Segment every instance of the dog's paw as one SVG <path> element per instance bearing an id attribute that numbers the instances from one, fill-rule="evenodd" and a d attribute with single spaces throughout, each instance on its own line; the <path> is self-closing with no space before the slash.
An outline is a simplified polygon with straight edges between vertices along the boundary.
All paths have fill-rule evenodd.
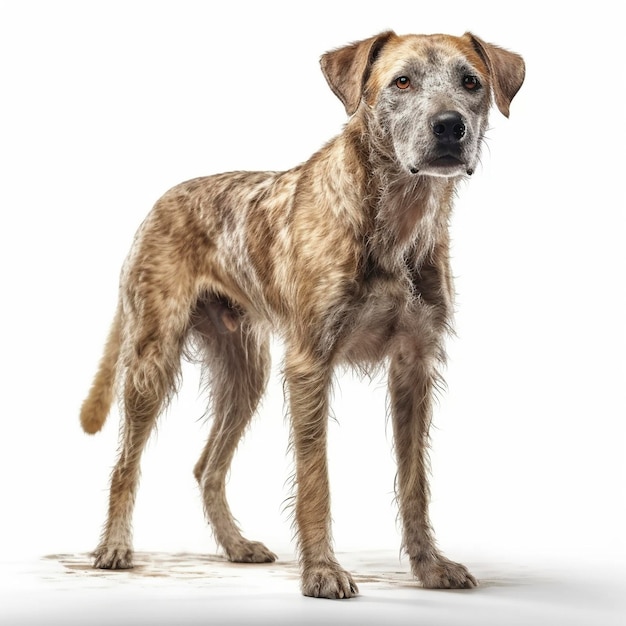
<path id="1" fill-rule="evenodd" d="M 431 589 L 467 589 L 476 587 L 478 584 L 477 580 L 472 575 L 464 565 L 449 560 L 441 555 L 438 555 L 433 558 L 423 559 L 411 558 L 411 564 L 414 575 L 421 581 L 423 587 Z"/>
<path id="2" fill-rule="evenodd" d="M 350 574 L 335 563 L 304 566 L 301 583 L 301 588 L 303 595 L 313 597 L 335 599 L 339 599 L 350 598 L 358 594 L 358 588 Z"/>
<path id="3" fill-rule="evenodd" d="M 228 559 L 233 562 L 242 563 L 270 563 L 277 560 L 277 556 L 266 547 L 263 543 L 254 541 L 245 541 L 229 547 L 225 549 Z"/>
<path id="4" fill-rule="evenodd" d="M 95 568 L 116 570 L 123 569 L 129 569 L 133 567 L 133 552 L 130 547 L 123 545 L 107 546 L 109 545 L 101 545 L 93 553 Z"/>

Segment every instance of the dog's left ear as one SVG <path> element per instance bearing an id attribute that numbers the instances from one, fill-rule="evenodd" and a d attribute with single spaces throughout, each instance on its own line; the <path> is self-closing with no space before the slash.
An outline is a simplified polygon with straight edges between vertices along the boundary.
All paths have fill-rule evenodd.
<path id="1" fill-rule="evenodd" d="M 509 118 L 509 107 L 512 100 L 522 85 L 525 77 L 525 65 L 521 56 L 494 45 L 486 43 L 471 33 L 466 33 L 465 37 L 469 38 L 474 48 L 484 61 L 491 76 L 495 101 L 502 114 Z"/>
<path id="2" fill-rule="evenodd" d="M 375 36 L 329 52 L 323 55 L 320 60 L 322 71 L 331 89 L 344 105 L 348 115 L 354 114 L 360 104 L 365 84 L 369 76 L 371 66 L 387 41 L 394 35 L 393 31 L 387 31 Z"/>

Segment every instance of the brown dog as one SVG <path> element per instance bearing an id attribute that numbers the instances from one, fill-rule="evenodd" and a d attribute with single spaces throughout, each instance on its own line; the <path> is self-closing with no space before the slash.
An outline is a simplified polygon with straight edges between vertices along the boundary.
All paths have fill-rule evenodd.
<path id="1" fill-rule="evenodd" d="M 505 116 L 525 76 L 522 57 L 484 42 L 472 35 L 401 36 L 388 32 L 325 54 L 320 61 L 324 75 L 350 117 L 343 132 L 301 166 L 285 172 L 234 172 L 187 181 L 164 194 L 142 225 L 122 272 L 119 304 L 96 379 L 82 408 L 81 419 L 85 431 L 95 434 L 105 422 L 119 377 L 124 415 L 120 455 L 112 474 L 108 518 L 95 558 L 96 568 L 132 568 L 131 521 L 142 451 L 158 416 L 176 389 L 183 353 L 202 357 L 214 415 L 211 435 L 195 470 L 213 532 L 232 562 L 272 562 L 276 556 L 262 544 L 242 537 L 225 498 L 225 477 L 238 442 L 255 411 L 265 387 L 270 366 L 268 339 L 271 330 L 280 333 L 286 345 L 284 373 L 288 391 L 297 485 L 296 518 L 304 595 L 346 599 L 358 591 L 350 575 L 340 567 L 333 553 L 326 448 L 329 388 L 336 364 L 346 363 L 368 370 L 389 362 L 389 390 L 398 468 L 397 494 L 403 526 L 403 543 L 413 571 L 425 587 L 468 588 L 477 583 L 464 566 L 447 560 L 436 548 L 428 517 L 427 447 L 433 388 L 438 381 L 437 364 L 444 359 L 443 341 L 451 319 L 453 289 L 449 258 L 448 224 L 456 183 L 476 168 L 492 98 Z"/>

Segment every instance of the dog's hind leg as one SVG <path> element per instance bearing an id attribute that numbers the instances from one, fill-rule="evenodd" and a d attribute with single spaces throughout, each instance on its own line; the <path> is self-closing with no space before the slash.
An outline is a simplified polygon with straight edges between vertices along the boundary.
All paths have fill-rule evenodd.
<path id="1" fill-rule="evenodd" d="M 119 456 L 111 477 L 108 516 L 99 546 L 94 553 L 94 566 L 103 569 L 124 569 L 132 567 L 132 516 L 140 470 L 141 455 L 158 416 L 175 390 L 188 316 L 186 318 L 173 311 L 168 318 L 150 322 L 133 320 L 132 331 L 128 325 L 124 333 L 127 343 L 123 348 L 122 357 L 125 368 L 123 395 L 123 415 Z"/>
<path id="2" fill-rule="evenodd" d="M 217 324 L 213 328 L 203 325 L 207 332 L 198 333 L 198 341 L 204 345 L 205 357 L 205 374 L 211 393 L 213 420 L 210 436 L 202 454 L 194 469 L 194 474 L 201 488 L 205 511 L 216 539 L 223 548 L 230 561 L 254 563 L 275 561 L 276 557 L 264 544 L 243 537 L 231 512 L 226 497 L 226 476 L 237 446 L 257 407 L 265 388 L 270 368 L 268 337 L 258 335 L 244 323 L 233 324 L 231 331 L 225 332 Z"/>

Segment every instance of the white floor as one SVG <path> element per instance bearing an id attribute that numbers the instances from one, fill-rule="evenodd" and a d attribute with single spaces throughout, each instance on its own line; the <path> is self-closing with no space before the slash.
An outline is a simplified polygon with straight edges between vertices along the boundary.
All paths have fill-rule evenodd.
<path id="1" fill-rule="evenodd" d="M 340 561 L 354 574 L 361 592 L 357 598 L 341 601 L 316 600 L 301 596 L 298 588 L 297 565 L 288 554 L 271 565 L 238 565 L 229 563 L 217 556 L 193 554 L 137 553 L 135 570 L 123 572 L 93 571 L 87 554 L 50 555 L 26 562 L 0 564 L 0 623 L 15 626 L 38 625 L 163 625 L 180 626 L 196 624 L 359 624 L 380 624 L 536 626 L 616 626 L 626 624 L 625 569 L 620 563 L 616 567 L 506 563 L 464 561 L 481 582 L 477 589 L 468 591 L 435 591 L 421 589 L 408 573 L 406 561 L 390 551 L 341 554 Z"/>

